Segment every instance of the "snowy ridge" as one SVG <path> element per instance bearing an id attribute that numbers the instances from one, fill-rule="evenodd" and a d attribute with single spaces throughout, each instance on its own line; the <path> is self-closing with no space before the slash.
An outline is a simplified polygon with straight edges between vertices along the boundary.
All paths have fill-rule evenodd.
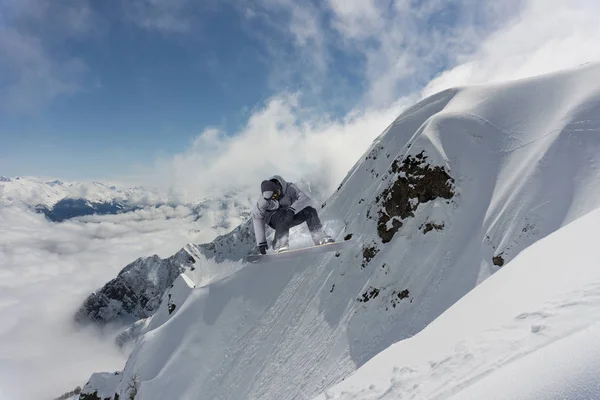
<path id="1" fill-rule="evenodd" d="M 176 313 L 157 329 L 149 330 L 137 344 L 123 371 L 123 378 L 115 389 L 121 398 L 126 397 L 132 376 L 139 380 L 138 400 L 181 399 L 287 399 L 311 398 L 333 386 L 390 345 L 418 333 L 471 290 L 535 242 L 600 206 L 600 135 L 591 135 L 600 129 L 600 65 L 591 65 L 571 71 L 498 85 L 448 90 L 426 99 L 404 112 L 373 144 L 321 211 L 322 219 L 332 223 L 337 240 L 350 236 L 361 238 L 362 244 L 337 254 L 315 254 L 296 259 L 244 267 L 192 291 Z M 301 230 L 290 239 L 297 242 Z"/>
<path id="2" fill-rule="evenodd" d="M 164 293 L 180 274 L 193 267 L 196 260 L 184 248 L 173 256 L 166 259 L 162 259 L 156 255 L 136 260 L 124 268 L 117 277 L 109 282 L 101 289 L 88 297 L 78 311 L 75 317 L 77 321 L 81 323 L 91 321 L 99 323 L 105 323 L 124 318 L 135 320 L 151 316 L 158 308 Z"/>

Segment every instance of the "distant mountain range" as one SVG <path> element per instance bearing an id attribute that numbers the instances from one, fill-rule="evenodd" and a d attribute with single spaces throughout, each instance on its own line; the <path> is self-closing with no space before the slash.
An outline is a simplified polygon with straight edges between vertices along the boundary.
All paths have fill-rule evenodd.
<path id="1" fill-rule="evenodd" d="M 72 218 L 95 215 L 114 215 L 138 210 L 147 207 L 169 206 L 174 207 L 185 205 L 200 213 L 207 205 L 201 205 L 207 202 L 213 202 L 209 199 L 200 199 L 197 203 L 187 204 L 174 200 L 165 194 L 153 189 L 137 187 L 129 188 L 123 188 L 98 182 L 65 182 L 58 180 L 46 181 L 33 177 L 20 177 L 10 178 L 0 175 L 0 206 L 23 205 L 43 214 L 50 220 L 56 222 L 61 222 Z M 230 202 L 231 196 L 225 200 L 225 202 Z M 227 207 L 226 204 L 219 207 Z"/>
<path id="2" fill-rule="evenodd" d="M 85 199 L 93 203 L 104 203 L 112 201 L 126 202 L 131 204 L 144 205 L 149 205 L 168 202 L 169 196 L 154 189 L 138 187 L 125 188 L 114 185 L 97 182 L 67 182 L 58 180 L 48 181 L 34 177 L 20 177 L 10 178 L 0 175 L 0 205 L 10 205 L 16 203 L 20 203 L 30 206 L 42 205 L 51 208 L 62 199 Z"/>

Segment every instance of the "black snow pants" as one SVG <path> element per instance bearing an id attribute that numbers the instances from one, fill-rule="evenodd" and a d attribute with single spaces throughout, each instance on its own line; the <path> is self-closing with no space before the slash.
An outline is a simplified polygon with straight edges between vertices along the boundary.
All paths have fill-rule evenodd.
<path id="1" fill-rule="evenodd" d="M 285 245 L 286 247 L 289 243 L 289 232 L 290 228 L 294 227 L 306 222 L 314 243 L 318 246 L 320 239 L 325 235 L 316 209 L 312 207 L 308 206 L 296 213 L 291 221 L 286 219 L 286 214 L 287 208 L 280 209 L 273 214 L 268 225 L 275 230 L 275 236 L 272 244 L 275 249 Z"/>

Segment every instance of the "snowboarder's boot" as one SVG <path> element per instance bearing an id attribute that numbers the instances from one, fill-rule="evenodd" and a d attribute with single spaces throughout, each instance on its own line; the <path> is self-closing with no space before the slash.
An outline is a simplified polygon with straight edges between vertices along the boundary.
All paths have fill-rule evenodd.
<path id="1" fill-rule="evenodd" d="M 311 234 L 312 238 L 315 245 L 316 246 L 322 245 L 328 243 L 333 243 L 334 239 L 328 235 L 322 230 L 324 229 L 318 229 L 311 232 Z"/>
<path id="2" fill-rule="evenodd" d="M 273 241 L 273 251 L 277 253 L 285 251 L 289 249 L 289 236 L 285 236 Z"/>
<path id="3" fill-rule="evenodd" d="M 327 244 L 328 243 L 332 243 L 336 241 L 331 237 L 327 235 L 326 235 L 320 239 L 319 245 Z"/>
<path id="4" fill-rule="evenodd" d="M 288 250 L 289 248 L 289 246 L 285 244 L 282 244 L 282 245 L 274 249 L 274 250 L 276 253 L 280 253 Z"/>

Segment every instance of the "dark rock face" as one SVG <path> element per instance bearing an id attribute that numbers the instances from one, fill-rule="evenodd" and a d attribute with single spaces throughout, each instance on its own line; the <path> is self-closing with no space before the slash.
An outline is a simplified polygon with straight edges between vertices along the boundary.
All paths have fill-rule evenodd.
<path id="1" fill-rule="evenodd" d="M 394 160 L 389 172 L 398 176 L 391 186 L 387 188 L 376 198 L 376 203 L 382 204 L 382 209 L 379 213 L 377 228 L 380 237 L 383 243 L 388 243 L 403 224 L 402 220 L 414 216 L 414 212 L 419 205 L 439 198 L 450 199 L 454 197 L 453 184 L 454 180 L 442 166 L 430 166 L 426 161 L 427 157 L 424 151 L 414 156 L 408 156 L 401 160 Z"/>
<path id="2" fill-rule="evenodd" d="M 376 255 L 379 251 L 379 250 L 375 244 L 373 243 L 372 245 L 368 246 L 363 246 L 363 261 L 360 268 L 364 269 L 367 265 Z"/>
<path id="3" fill-rule="evenodd" d="M 426 223 L 420 227 L 422 229 L 424 234 L 434 230 L 438 231 L 442 231 L 444 228 L 444 223 L 438 224 L 432 222 L 428 222 Z"/>
<path id="4" fill-rule="evenodd" d="M 372 287 L 368 287 L 370 288 L 362 294 L 360 298 L 356 299 L 360 302 L 366 303 L 367 302 L 374 298 L 378 297 L 379 293 L 380 293 L 380 289 Z"/>
<path id="5" fill-rule="evenodd" d="M 72 398 L 72 397 L 80 394 L 82 390 L 82 388 L 78 386 L 77 388 L 69 392 L 67 392 L 60 396 L 53 400 L 66 400 Z"/>
<path id="6" fill-rule="evenodd" d="M 139 259 L 126 266 L 116 277 L 99 290 L 88 297 L 77 312 L 75 317 L 76 321 L 81 323 L 92 322 L 102 324 L 119 320 L 126 322 L 131 322 L 151 316 L 158 309 L 163 295 L 180 274 L 188 270 L 195 270 L 198 254 L 218 262 L 227 260 L 238 261 L 255 249 L 255 240 L 251 221 L 249 220 L 227 234 L 219 236 L 211 243 L 198 245 L 189 245 L 171 257 L 162 259 L 156 255 Z"/>
<path id="7" fill-rule="evenodd" d="M 9 178 L 2 176 L 0 176 L 0 182 L 11 182 L 13 181 Z"/>
<path id="8" fill-rule="evenodd" d="M 500 254 L 495 256 L 494 256 L 492 260 L 494 265 L 502 267 L 505 263 L 505 261 L 503 257 L 502 258 L 503 253 Z"/>
<path id="9" fill-rule="evenodd" d="M 103 400 L 98 396 L 98 392 L 97 391 L 93 393 L 91 393 L 81 394 L 79 398 L 81 400 Z"/>
<path id="10" fill-rule="evenodd" d="M 183 249 L 175 255 L 166 259 L 162 259 L 156 255 L 146 258 L 141 258 L 128 265 L 120 272 L 116 278 L 107 283 L 104 287 L 87 298 L 76 314 L 75 318 L 79 323 L 88 322 L 105 323 L 120 319 L 128 319 L 135 320 L 151 316 L 156 310 L 160 304 L 162 295 L 178 276 L 187 269 L 192 269 L 196 259 Z"/>
<path id="11" fill-rule="evenodd" d="M 226 260 L 238 261 L 256 249 L 255 238 L 251 218 L 228 233 L 217 237 L 211 243 L 203 244 L 197 246 L 202 254 L 208 258 L 218 262 L 222 262 Z"/>

